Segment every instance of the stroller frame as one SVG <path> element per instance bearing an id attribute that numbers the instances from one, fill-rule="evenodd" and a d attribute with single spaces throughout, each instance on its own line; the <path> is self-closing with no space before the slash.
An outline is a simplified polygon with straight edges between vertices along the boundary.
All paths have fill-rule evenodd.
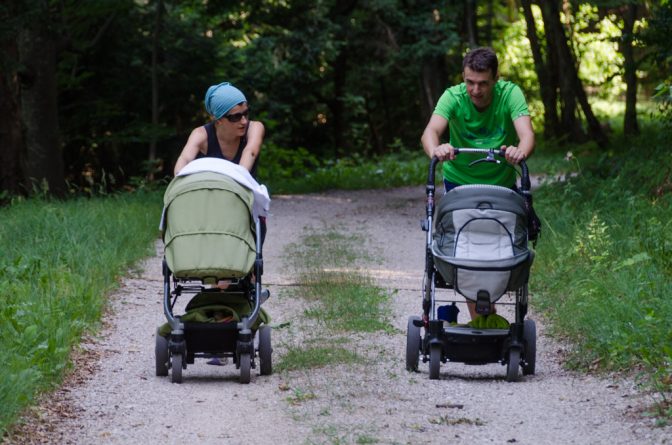
<path id="1" fill-rule="evenodd" d="M 440 363 L 457 362 L 474 365 L 493 363 L 500 363 L 507 366 L 506 381 L 516 381 L 519 377 L 519 367 L 522 367 L 523 375 L 531 375 L 535 373 L 536 361 L 536 326 L 533 320 L 525 319 L 528 307 L 528 291 L 527 280 L 515 290 L 515 303 L 502 303 L 515 305 L 515 319 L 507 329 L 480 329 L 458 326 L 444 326 L 444 320 L 438 318 L 437 303 L 458 301 L 437 298 L 437 289 L 454 289 L 453 285 L 446 282 L 437 269 L 432 248 L 435 201 L 435 169 L 439 161 L 435 156 L 430 163 L 426 193 L 426 219 L 422 221 L 422 230 L 426 232 L 425 268 L 422 290 L 422 316 L 410 316 L 408 320 L 407 333 L 406 367 L 408 371 L 417 371 L 420 357 L 423 362 L 429 362 L 429 379 L 439 379 Z M 471 163 L 488 162 L 502 163 L 495 156 L 504 156 L 504 150 L 456 148 L 454 153 L 482 153 L 486 156 Z M 527 201 L 531 203 L 529 171 L 525 162 L 521 160 L 521 184 L 519 192 Z M 477 312 L 486 306 L 489 311 L 490 302 L 476 301 Z M 478 267 L 471 269 L 478 271 Z"/>
<path id="2" fill-rule="evenodd" d="M 261 310 L 261 304 L 271 295 L 267 289 L 262 290 L 263 263 L 261 225 L 259 218 L 255 218 L 256 252 L 253 268 L 254 282 L 251 273 L 242 278 L 212 277 L 221 280 L 230 280 L 232 284 L 226 289 L 213 288 L 207 289 L 203 286 L 204 278 L 176 277 L 170 269 L 164 256 L 162 267 L 163 271 L 163 312 L 171 328 L 170 335 L 166 338 L 156 333 L 156 376 L 166 376 L 171 369 L 171 382 L 182 383 L 182 371 L 197 358 L 232 358 L 236 368 L 240 370 L 240 383 L 249 383 L 251 379 L 251 368 L 256 368 L 255 355 L 259 358 L 260 375 L 272 375 L 272 366 L 271 327 L 266 324 L 254 329 Z M 227 299 L 247 299 L 253 311 L 236 322 L 211 323 L 183 322 L 180 317 L 174 315 L 173 310 L 177 300 L 182 294 L 205 294 L 221 296 L 223 301 Z M 255 349 L 254 338 L 259 331 L 258 345 Z M 187 308 L 196 300 L 197 296 L 188 303 Z"/>

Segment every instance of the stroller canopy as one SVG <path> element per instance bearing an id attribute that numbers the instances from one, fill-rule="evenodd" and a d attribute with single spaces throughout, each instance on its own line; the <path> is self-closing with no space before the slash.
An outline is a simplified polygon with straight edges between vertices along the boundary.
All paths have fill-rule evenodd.
<path id="1" fill-rule="evenodd" d="M 161 225 L 165 247 L 165 255 L 168 266 L 176 278 L 191 279 L 200 279 L 210 283 L 219 279 L 244 277 L 251 271 L 256 255 L 254 227 L 252 212 L 254 197 L 252 191 L 244 187 L 226 175 L 212 172 L 202 172 L 174 178 L 168 186 L 164 195 L 164 213 Z"/>
<path id="2" fill-rule="evenodd" d="M 471 300 L 476 300 L 479 293 L 486 292 L 493 303 L 507 291 L 515 290 L 527 282 L 533 257 L 532 253 L 527 246 L 527 213 L 523 197 L 511 189 L 489 185 L 464 185 L 451 190 L 442 197 L 437 206 L 432 247 L 432 252 L 437 270 L 448 284 L 452 284 L 459 293 Z"/>

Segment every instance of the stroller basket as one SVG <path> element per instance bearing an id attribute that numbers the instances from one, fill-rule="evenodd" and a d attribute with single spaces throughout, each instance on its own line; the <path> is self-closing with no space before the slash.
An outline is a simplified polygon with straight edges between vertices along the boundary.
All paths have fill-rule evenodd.
<path id="1" fill-rule="evenodd" d="M 504 187 L 488 185 L 464 185 L 453 189 L 446 193 L 438 203 L 435 221 L 435 230 L 431 249 L 435 265 L 445 282 L 466 298 L 473 301 L 485 299 L 495 302 L 507 291 L 513 291 L 528 282 L 529 270 L 533 260 L 533 252 L 527 248 L 527 214 L 524 198 L 514 191 Z"/>
<path id="2" fill-rule="evenodd" d="M 203 172 L 175 178 L 169 185 L 164 195 L 164 219 L 162 225 L 165 229 L 164 233 L 165 255 L 168 267 L 177 279 L 198 279 L 206 283 L 215 283 L 218 279 L 241 278 L 250 273 L 255 261 L 255 242 L 254 223 L 251 212 L 254 197 L 252 192 L 225 175 L 211 172 Z"/>

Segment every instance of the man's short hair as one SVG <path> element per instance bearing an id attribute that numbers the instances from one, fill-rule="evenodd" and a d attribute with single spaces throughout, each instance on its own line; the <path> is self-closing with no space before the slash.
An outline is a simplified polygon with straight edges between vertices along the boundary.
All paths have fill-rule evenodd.
<path id="1" fill-rule="evenodd" d="M 467 67 L 476 72 L 482 72 L 491 71 L 494 77 L 496 77 L 498 72 L 498 60 L 494 51 L 488 47 L 480 47 L 469 51 L 465 56 L 463 62 L 463 71 Z"/>

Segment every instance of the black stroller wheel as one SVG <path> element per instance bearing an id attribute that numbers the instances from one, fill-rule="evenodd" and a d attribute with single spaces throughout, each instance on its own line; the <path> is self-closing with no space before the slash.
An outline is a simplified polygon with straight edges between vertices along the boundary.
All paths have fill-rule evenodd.
<path id="1" fill-rule="evenodd" d="M 156 376 L 168 376 L 168 363 L 170 359 L 169 355 L 168 344 L 168 340 L 164 337 L 159 334 L 158 328 L 156 333 L 155 352 Z"/>
<path id="2" fill-rule="evenodd" d="M 240 377 L 239 382 L 245 384 L 250 383 L 251 377 L 251 355 L 248 353 L 243 353 L 239 355 L 240 373 Z"/>
<path id="3" fill-rule="evenodd" d="M 407 329 L 406 359 L 406 370 L 413 372 L 418 371 L 420 349 L 421 347 L 421 338 L 420 327 L 414 325 L 414 321 L 419 321 L 421 317 L 415 316 L 410 316 L 408 320 Z"/>
<path id="4" fill-rule="evenodd" d="M 172 354 L 171 367 L 172 370 L 171 375 L 171 379 L 172 383 L 182 383 L 183 358 L 183 354 Z"/>
<path id="5" fill-rule="evenodd" d="M 534 375 L 536 366 L 536 325 L 534 321 L 530 319 L 524 320 L 524 330 L 523 337 L 525 344 L 524 363 L 522 367 L 523 375 Z"/>
<path id="6" fill-rule="evenodd" d="M 429 374 L 429 378 L 432 380 L 435 380 L 439 379 L 439 375 L 441 360 L 442 345 L 438 343 L 430 344 Z"/>
<path id="7" fill-rule="evenodd" d="M 510 382 L 514 382 L 518 380 L 519 375 L 520 359 L 520 349 L 516 348 L 510 348 L 509 351 L 507 367 L 507 371 L 506 380 Z"/>
<path id="8" fill-rule="evenodd" d="M 272 375 L 272 353 L 271 334 L 272 330 L 270 326 L 264 325 L 258 331 L 259 338 L 258 341 L 258 353 L 260 365 L 260 375 Z"/>

